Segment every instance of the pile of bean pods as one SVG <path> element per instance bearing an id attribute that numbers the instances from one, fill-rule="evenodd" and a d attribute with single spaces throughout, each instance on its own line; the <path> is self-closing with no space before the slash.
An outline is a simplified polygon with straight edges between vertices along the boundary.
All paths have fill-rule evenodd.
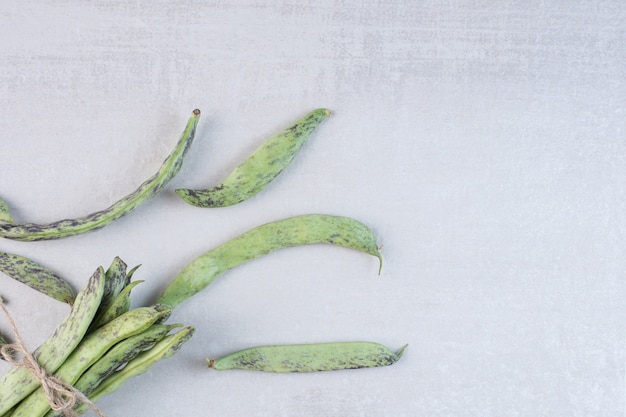
<path id="1" fill-rule="evenodd" d="M 76 294 L 68 283 L 50 269 L 24 256 L 0 252 L 0 272 L 72 307 L 70 314 L 57 328 L 53 335 L 33 352 L 33 357 L 46 372 L 73 386 L 93 402 L 121 387 L 126 380 L 147 371 L 157 362 L 173 355 L 193 334 L 195 327 L 164 323 L 175 307 L 204 289 L 223 273 L 243 263 L 283 248 L 322 243 L 350 248 L 377 257 L 382 268 L 382 260 L 373 232 L 362 223 L 352 218 L 321 214 L 305 214 L 261 225 L 201 255 L 184 268 L 171 282 L 153 306 L 130 309 L 131 290 L 142 281 L 130 281 L 137 267 L 127 271 L 127 265 L 116 257 L 108 269 L 98 268 L 81 291 Z M 253 347 L 218 358 L 207 358 L 209 367 L 217 370 L 240 369 L 274 372 L 307 372 L 385 366 L 395 363 L 401 356 L 406 346 L 395 352 L 376 342 L 349 342 Z M 204 208 L 225 207 L 246 201 L 260 192 L 290 164 L 316 127 L 331 114 L 328 109 L 317 109 L 262 144 L 221 183 L 203 190 L 177 189 L 176 193 L 187 203 Z M 99 229 L 130 213 L 143 203 L 159 194 L 179 171 L 194 138 L 200 115 L 200 110 L 194 110 L 176 146 L 156 173 L 130 194 L 105 209 L 77 219 L 66 219 L 47 224 L 14 224 L 8 205 L 0 198 L 0 237 L 23 241 L 59 239 Z M 16 367 L 0 378 L 0 417 L 18 417 L 59 416 L 62 412 L 52 410 L 37 378 L 27 369 Z M 87 411 L 87 405 L 78 403 L 73 410 L 78 414 Z M 0 346 L 10 342 L 0 335 Z"/>
<path id="2" fill-rule="evenodd" d="M 101 266 L 92 275 L 85 286 L 76 296 L 71 312 L 50 337 L 33 352 L 33 356 L 46 371 L 73 386 L 93 401 L 115 390 L 131 377 L 146 372 L 154 363 L 171 356 L 193 335 L 194 329 L 191 325 L 175 331 L 181 324 L 164 324 L 172 311 L 171 306 L 159 305 L 130 309 L 130 291 L 138 281 L 132 282 L 133 269 L 127 273 L 127 265 L 117 257 L 106 272 Z M 57 415 L 50 407 L 44 391 L 35 376 L 27 368 L 15 367 L 0 379 L 0 416 L 23 417 L 33 417 Z M 78 404 L 77 411 L 86 411 L 85 405 Z"/>

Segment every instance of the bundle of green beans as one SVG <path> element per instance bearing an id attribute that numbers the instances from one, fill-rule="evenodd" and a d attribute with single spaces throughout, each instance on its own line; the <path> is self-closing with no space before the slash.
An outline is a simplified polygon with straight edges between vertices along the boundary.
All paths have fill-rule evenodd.
<path id="1" fill-rule="evenodd" d="M 174 331 L 183 326 L 179 324 L 163 324 L 171 314 L 171 306 L 159 305 L 130 309 L 130 291 L 139 281 L 131 282 L 133 269 L 127 273 L 127 265 L 119 258 L 115 258 L 106 273 L 102 267 L 98 268 L 90 278 L 87 284 L 77 295 L 71 311 L 67 318 L 61 322 L 51 337 L 33 352 L 33 356 L 48 373 L 71 385 L 94 402 L 101 397 L 114 391 L 130 378 L 148 371 L 156 362 L 174 355 L 194 333 L 194 328 L 190 326 Z M 52 411 L 40 383 L 30 370 L 16 366 L 0 379 L 0 417 L 26 417 L 59 416 L 63 413 Z M 85 404 L 76 404 L 75 411 L 79 414 L 88 410 Z"/>

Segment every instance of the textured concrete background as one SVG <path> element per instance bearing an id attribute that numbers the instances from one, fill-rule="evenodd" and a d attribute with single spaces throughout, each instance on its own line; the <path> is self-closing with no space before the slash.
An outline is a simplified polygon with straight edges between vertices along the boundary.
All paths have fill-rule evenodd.
<path id="1" fill-rule="evenodd" d="M 204 111 L 196 139 L 183 168 L 165 192 L 129 216 L 100 231 L 59 241 L 34 243 L 0 241 L 0 250 L 26 255 L 54 269 L 80 288 L 94 269 L 118 255 L 132 265 L 143 264 L 135 277 L 147 281 L 135 290 L 135 307 L 153 302 L 169 280 L 195 257 L 256 225 L 292 215 L 316 212 L 353 216 L 371 226 L 383 246 L 384 268 L 379 278 L 375 258 L 326 245 L 286 250 L 235 269 L 176 311 L 172 320 L 197 325 L 197 334 L 180 353 L 98 403 L 108 416 L 437 416 L 613 416 L 625 415 L 625 216 L 626 140 L 625 129 L 626 7 L 623 1 L 288 1 L 3 1 L 0 12 L 0 194 L 11 206 L 17 222 L 48 222 L 101 210 L 132 190 L 156 170 L 176 141 L 192 108 Z M 379 341 L 395 348 L 411 344 L 401 362 L 390 368 L 304 375 L 275 375 L 207 370 L 203 359 L 258 344 L 365 340 Z M 263 140 L 315 107 L 332 108 L 334 116 L 320 127 L 291 166 L 274 184 L 251 201 L 228 209 L 202 210 L 185 205 L 172 190 L 177 187 L 206 187 L 219 181 Z M 68 308 L 2 276 L 0 286 L 29 346 L 38 346 L 67 314 Z M 9 330 L 5 320 L 0 319 L 0 332 Z"/>

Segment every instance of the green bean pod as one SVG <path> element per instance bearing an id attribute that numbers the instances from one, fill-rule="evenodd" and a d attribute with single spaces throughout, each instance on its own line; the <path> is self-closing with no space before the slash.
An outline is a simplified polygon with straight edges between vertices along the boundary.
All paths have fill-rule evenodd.
<path id="1" fill-rule="evenodd" d="M 167 336 L 148 350 L 139 354 L 139 355 L 127 363 L 124 367 L 107 378 L 96 388 L 89 398 L 94 403 L 101 398 L 119 389 L 125 382 L 131 378 L 142 374 L 146 372 L 157 362 L 168 358 L 175 354 L 192 336 L 195 330 L 193 326 L 189 326 L 182 329 L 178 332 L 172 335 Z M 89 410 L 87 406 L 83 404 L 76 409 L 77 414 L 83 413 Z"/>
<path id="2" fill-rule="evenodd" d="M 101 301 L 104 289 L 105 273 L 101 266 L 90 278 L 86 286 L 79 292 L 69 315 L 59 325 L 52 336 L 34 351 L 33 355 L 37 362 L 50 373 L 55 372 L 72 353 L 82 340 L 90 325 L 97 311 Z M 4 414 L 39 386 L 39 382 L 28 369 L 20 368 L 13 368 L 0 378 L 0 415 Z"/>
<path id="3" fill-rule="evenodd" d="M 42 225 L 30 223 L 20 224 L 0 224 L 0 237 L 22 241 L 32 241 L 57 239 L 84 233 L 102 228 L 123 216 L 133 211 L 141 204 L 157 195 L 178 172 L 182 166 L 183 160 L 193 140 L 201 111 L 195 109 L 180 139 L 172 152 L 164 161 L 159 170 L 151 177 L 139 186 L 136 190 L 105 209 L 77 219 L 68 219 Z"/>
<path id="4" fill-rule="evenodd" d="M 378 257 L 382 268 L 382 259 L 372 231 L 361 223 L 352 218 L 317 214 L 311 214 L 293 217 L 259 226 L 229 241 L 197 258 L 181 271 L 167 287 L 158 302 L 174 307 L 199 292 L 207 286 L 219 275 L 236 266 L 248 261 L 282 248 L 320 243 L 326 243 L 358 250 Z"/>
<path id="5" fill-rule="evenodd" d="M 127 285 L 109 305 L 97 315 L 93 322 L 92 327 L 94 329 L 111 321 L 130 310 L 131 301 L 130 296 L 132 289 L 137 285 L 144 281 L 137 280 Z"/>
<path id="6" fill-rule="evenodd" d="M 127 265 L 120 257 L 115 257 L 106 272 L 105 290 L 99 311 L 99 313 L 109 307 L 109 306 L 118 296 L 122 291 L 130 282 L 130 280 L 127 276 Z"/>
<path id="7" fill-rule="evenodd" d="M 199 207 L 209 208 L 230 206 L 245 201 L 260 192 L 288 166 L 298 153 L 310 135 L 320 123 L 330 116 L 330 110 L 321 108 L 308 114 L 293 125 L 267 140 L 252 153 L 250 157 L 235 169 L 221 184 L 205 190 L 177 189 L 176 191 L 186 203 Z"/>
<path id="8" fill-rule="evenodd" d="M 72 305 L 75 298 L 75 294 L 70 284 L 51 270 L 29 259 L 22 256 L 4 252 L 0 252 L 0 271 L 12 278 L 52 298 Z"/>
<path id="9" fill-rule="evenodd" d="M 207 360 L 210 367 L 219 370 L 230 370 L 234 369 L 284 373 L 289 372 L 309 372 L 389 366 L 397 362 L 403 354 L 406 345 L 396 353 L 383 345 L 371 342 L 341 342 L 335 343 L 261 346 L 242 350 L 216 359 Z"/>
<path id="10" fill-rule="evenodd" d="M 161 340 L 173 329 L 182 326 L 178 324 L 172 325 L 157 325 L 152 326 L 142 333 L 130 337 L 120 342 L 114 346 L 85 372 L 81 376 L 73 386 L 79 391 L 88 397 L 106 378 L 118 370 L 118 368 L 134 358 L 142 352 L 148 349 Z M 51 410 L 44 415 L 47 417 L 61 417 L 64 413 Z"/>
<path id="11" fill-rule="evenodd" d="M 162 314 L 160 316 L 155 323 L 156 324 L 164 324 L 170 317 L 173 312 L 173 308 L 171 306 L 164 304 L 160 304 L 158 303 L 153 305 L 153 308 Z"/>
<path id="12" fill-rule="evenodd" d="M 8 206 L 4 200 L 0 199 L 0 222 L 4 222 L 13 223 L 13 219 Z"/>
<path id="13" fill-rule="evenodd" d="M 132 268 L 127 272 L 126 277 L 127 282 L 126 284 L 127 286 L 129 282 L 130 283 L 132 277 L 136 271 L 141 265 L 136 265 L 136 266 Z"/>
<path id="14" fill-rule="evenodd" d="M 86 370 L 105 354 L 113 345 L 129 337 L 143 332 L 155 322 L 161 313 L 150 307 L 136 308 L 128 312 L 87 335 L 54 374 L 60 379 L 69 384 L 74 384 Z M 14 417 L 41 417 L 49 410 L 49 404 L 42 387 L 33 392 L 17 406 L 12 415 Z"/>

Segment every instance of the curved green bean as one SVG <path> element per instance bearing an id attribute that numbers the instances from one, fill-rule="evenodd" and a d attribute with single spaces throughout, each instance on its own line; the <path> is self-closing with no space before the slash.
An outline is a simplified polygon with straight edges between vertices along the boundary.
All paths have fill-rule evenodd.
<path id="1" fill-rule="evenodd" d="M 103 268 L 99 268 L 90 278 L 86 286 L 79 292 L 69 315 L 59 325 L 52 336 L 34 351 L 33 355 L 37 362 L 50 373 L 55 372 L 65 361 L 80 343 L 88 329 L 97 311 L 101 301 L 104 289 L 105 273 Z M 0 415 L 4 414 L 39 386 L 39 382 L 30 370 L 16 367 L 7 372 L 0 380 Z"/>
<path id="2" fill-rule="evenodd" d="M 156 320 L 161 313 L 150 307 L 136 308 L 128 312 L 87 335 L 58 369 L 54 375 L 68 384 L 74 384 L 81 375 L 114 345 L 133 335 L 139 334 L 149 328 Z M 19 404 L 13 412 L 12 417 L 39 417 L 45 415 L 49 409 L 49 404 L 44 391 L 40 386 Z"/>
<path id="3" fill-rule="evenodd" d="M 106 209 L 88 215 L 77 219 L 67 219 L 44 225 L 30 223 L 20 224 L 0 224 L 0 237 L 22 241 L 32 241 L 57 239 L 75 235 L 99 229 L 109 224 L 123 216 L 133 211 L 141 204 L 157 195 L 178 172 L 182 166 L 183 160 L 193 140 L 201 111 L 196 109 L 189 120 L 181 137 L 171 154 L 166 158 L 158 171 L 141 185 L 132 193 L 124 197 Z"/>
<path id="4" fill-rule="evenodd" d="M 75 298 L 75 293 L 70 284 L 51 270 L 39 264 L 34 261 L 19 255 L 4 252 L 0 252 L 0 271 L 10 277 L 52 298 L 72 305 Z"/>
<path id="5" fill-rule="evenodd" d="M 330 116 L 330 110 L 321 108 L 308 114 L 293 125 L 266 141 L 252 153 L 250 157 L 235 169 L 221 184 L 205 190 L 177 189 L 176 192 L 189 204 L 199 207 L 224 207 L 240 203 L 254 196 L 262 190 L 291 163 L 310 135 L 320 123 Z"/>
<path id="6" fill-rule="evenodd" d="M 383 345 L 371 342 L 341 342 L 335 343 L 261 346 L 242 350 L 217 359 L 207 360 L 210 367 L 219 370 L 230 370 L 234 369 L 284 373 L 285 372 L 309 372 L 389 366 L 397 362 L 404 352 L 406 345 L 396 353 Z"/>
<path id="7" fill-rule="evenodd" d="M 0 199 L 0 222 L 2 222 L 13 223 L 13 219 L 8 206 L 4 200 Z"/>
<path id="8" fill-rule="evenodd" d="M 172 335 L 167 336 L 156 344 L 150 349 L 141 353 L 127 363 L 124 367 L 107 378 L 96 388 L 89 398 L 94 403 L 102 397 L 115 391 L 121 387 L 125 382 L 131 378 L 146 372 L 157 362 L 168 358 L 175 354 L 192 336 L 195 330 L 194 326 L 189 326 L 182 329 L 178 332 Z M 76 410 L 78 415 L 88 410 L 87 406 L 83 404 Z"/>
<path id="9" fill-rule="evenodd" d="M 197 258 L 181 271 L 167 287 L 158 302 L 174 307 L 203 289 L 222 273 L 240 264 L 282 248 L 320 243 L 326 243 L 355 249 L 378 257 L 382 268 L 382 259 L 372 231 L 361 223 L 352 218 L 317 214 L 311 214 L 293 217 L 259 226 L 229 241 Z"/>

